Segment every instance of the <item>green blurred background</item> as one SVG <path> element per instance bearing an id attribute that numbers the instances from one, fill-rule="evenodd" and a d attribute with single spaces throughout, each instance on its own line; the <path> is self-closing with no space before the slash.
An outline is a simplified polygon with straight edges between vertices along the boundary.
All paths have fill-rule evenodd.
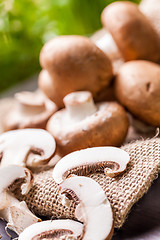
<path id="1" fill-rule="evenodd" d="M 39 54 L 42 47 L 45 42 L 57 35 L 76 34 L 90 36 L 92 33 L 101 28 L 100 15 L 105 6 L 114 1 L 115 0 L 0 0 L 0 92 L 1 92 L 13 85 L 39 72 L 40 68 L 39 63 Z M 132 0 L 138 4 L 139 0 Z"/>

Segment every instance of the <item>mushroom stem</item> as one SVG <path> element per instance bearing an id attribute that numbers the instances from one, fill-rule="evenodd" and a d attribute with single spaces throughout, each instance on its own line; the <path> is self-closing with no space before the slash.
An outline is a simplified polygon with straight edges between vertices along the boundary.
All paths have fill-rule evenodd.
<path id="1" fill-rule="evenodd" d="M 0 210 L 0 217 L 8 222 L 7 227 L 12 230 L 19 234 L 27 227 L 37 222 L 38 222 L 42 221 L 32 213 L 28 208 L 25 202 L 23 201 L 21 202 L 19 201 L 14 197 L 10 194 L 8 193 L 7 192 L 8 206 L 2 210 Z"/>
<path id="2" fill-rule="evenodd" d="M 21 192 L 22 194 L 26 194 L 30 189 L 33 181 L 33 176 L 31 172 L 26 168 L 19 166 L 14 165 L 10 165 L 10 166 L 3 168 L 0 169 L 0 218 L 2 218 L 8 222 L 7 227 L 13 230 L 18 234 L 19 234 L 28 226 L 41 220 L 34 215 L 28 208 L 25 202 L 24 201 L 20 202 L 10 193 L 9 192 L 9 188 L 14 185 L 14 187 L 21 187 Z"/>
<path id="3" fill-rule="evenodd" d="M 65 96 L 63 100 L 68 113 L 69 118 L 74 121 L 76 122 L 80 121 L 89 116 L 93 114 L 97 111 L 96 105 L 94 103 L 93 98 L 91 93 L 87 91 L 80 91 L 78 92 L 73 92 Z"/>
<path id="4" fill-rule="evenodd" d="M 19 110 L 25 114 L 33 115 L 38 114 L 44 111 L 45 109 L 45 103 L 43 97 L 37 94 L 38 95 L 36 95 L 30 92 L 20 92 L 15 94 L 15 98 L 18 102 L 19 103 L 18 107 L 21 109 Z"/>

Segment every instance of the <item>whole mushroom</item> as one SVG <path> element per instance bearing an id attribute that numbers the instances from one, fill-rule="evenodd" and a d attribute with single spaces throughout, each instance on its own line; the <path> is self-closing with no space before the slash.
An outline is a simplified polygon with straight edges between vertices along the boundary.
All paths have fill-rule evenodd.
<path id="1" fill-rule="evenodd" d="M 15 102 L 11 109 L 8 111 L 2 119 L 2 126 L 4 131 L 15 130 L 13 129 L 34 128 L 45 128 L 47 122 L 50 117 L 57 109 L 56 105 L 51 101 L 44 96 L 40 91 L 35 91 L 37 92 L 24 92 L 16 93 L 14 99 Z"/>
<path id="2" fill-rule="evenodd" d="M 131 61 L 124 64 L 119 71 L 116 78 L 115 85 L 115 91 L 117 98 L 120 102 L 123 105 L 136 117 L 140 120 L 152 126 L 160 126 L 160 93 L 159 95 L 160 89 L 160 67 L 158 64 L 142 60 L 137 61 Z"/>
<path id="3" fill-rule="evenodd" d="M 12 165 L 9 166 L 4 168 L 0 168 L 0 218 L 4 219 L 8 222 L 7 227 L 13 230 L 18 234 L 19 234 L 27 227 L 34 223 L 41 221 L 41 220 L 32 213 L 28 208 L 25 202 L 24 201 L 20 202 L 12 195 L 9 189 L 12 186 L 15 190 L 17 187 L 21 187 L 21 191 L 23 195 L 27 194 L 31 187 L 33 180 L 33 176 L 29 170 L 20 166 Z"/>
<path id="4" fill-rule="evenodd" d="M 34 168 L 36 168 L 40 166 L 43 166 L 49 162 L 49 161 L 53 156 L 55 152 L 56 144 L 54 139 L 51 135 L 51 134 L 44 130 L 40 129 L 22 129 L 18 130 L 14 130 L 6 132 L 0 135 L 0 167 L 8 166 L 8 165 L 12 164 Z"/>
<path id="5" fill-rule="evenodd" d="M 64 99 L 64 101 L 66 108 L 59 111 L 52 116 L 47 124 L 47 129 L 54 137 L 56 141 L 57 147 L 57 152 L 63 156 L 73 151 L 83 149 L 88 147 L 92 147 L 110 145 L 118 146 L 122 144 L 126 136 L 128 128 L 128 118 L 126 113 L 124 109 L 118 103 L 114 102 L 94 104 L 91 93 L 86 91 L 83 92 L 79 91 L 67 95 Z"/>
<path id="6" fill-rule="evenodd" d="M 147 16 L 147 17 L 150 21 L 152 25 L 155 29 L 158 34 L 159 38 L 159 42 L 160 40 L 160 1 L 158 0 L 142 0 L 140 3 L 139 7 L 140 9 L 143 13 L 143 14 Z"/>
<path id="7" fill-rule="evenodd" d="M 139 59 L 149 60 L 157 63 L 160 59 L 160 45 L 158 35 L 150 22 L 147 18 L 139 9 L 137 5 L 128 1 L 118 1 L 111 4 L 104 9 L 102 13 L 102 22 L 105 28 L 110 32 L 120 51 L 125 60 L 127 61 Z"/>
<path id="8" fill-rule="evenodd" d="M 80 36 L 61 36 L 53 39 L 46 43 L 42 49 L 40 55 L 40 63 L 43 69 L 39 76 L 39 86 L 44 93 L 53 101 L 59 106 L 57 107 L 63 107 L 63 98 L 69 93 L 75 91 L 79 91 L 86 90 L 91 91 L 94 97 L 96 97 L 97 93 L 104 88 L 108 86 L 113 76 L 111 62 L 104 52 L 99 49 L 89 38 Z"/>

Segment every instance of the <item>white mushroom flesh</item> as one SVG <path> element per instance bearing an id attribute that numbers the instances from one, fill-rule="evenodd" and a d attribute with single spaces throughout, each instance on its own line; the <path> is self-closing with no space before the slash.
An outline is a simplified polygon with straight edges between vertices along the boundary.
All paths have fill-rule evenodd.
<path id="1" fill-rule="evenodd" d="M 24 230 L 25 231 L 21 233 L 19 237 L 19 240 L 34 240 L 49 239 L 53 239 L 58 240 L 56 239 L 71 240 L 77 240 L 82 235 L 83 229 L 83 224 L 80 223 L 72 220 L 51 220 L 53 221 L 47 220 L 49 221 L 45 221 L 38 223 L 34 224 Z"/>
<path id="2" fill-rule="evenodd" d="M 0 167 L 9 166 L 7 165 L 14 164 L 24 166 L 30 166 L 34 167 L 45 164 L 45 163 L 49 161 L 53 155 L 55 151 L 56 146 L 54 138 L 47 131 L 40 129 L 24 129 L 22 130 L 17 130 L 9 131 L 0 135 L 0 154 L 1 158 L 0 163 Z"/>
<path id="3" fill-rule="evenodd" d="M 75 123 L 80 121 L 93 114 L 97 111 L 97 109 L 94 103 L 91 92 L 85 91 L 80 91 L 78 92 L 73 92 L 69 94 L 63 99 L 67 112 L 66 117 L 66 121 L 68 117 L 68 121 L 66 122 L 71 122 L 71 124 L 75 122 Z"/>
<path id="4" fill-rule="evenodd" d="M 24 201 L 20 202 L 14 197 L 10 194 L 8 192 L 8 198 L 10 203 L 9 203 L 8 207 L 7 207 L 2 210 L 0 210 L 0 218 L 4 219 L 8 222 L 7 225 L 8 228 L 14 231 L 18 234 L 19 234 L 24 231 L 24 229 L 33 224 L 42 220 L 40 219 L 31 212 Z"/>
<path id="5" fill-rule="evenodd" d="M 97 40 L 96 40 L 95 44 L 104 52 L 113 60 L 119 59 L 122 58 L 122 57 L 116 44 L 113 38 L 112 39 L 112 35 L 108 32 L 106 32 L 106 33 Z"/>
<path id="6" fill-rule="evenodd" d="M 30 189 L 33 181 L 33 177 L 30 171 L 27 169 L 20 166 L 12 165 L 0 169 L 0 218 L 4 219 L 8 222 L 7 227 L 13 230 L 18 234 L 24 230 L 25 228 L 34 223 L 40 221 L 40 219 L 35 216 L 28 208 L 25 202 L 24 201 L 20 202 L 10 193 L 9 192 L 9 187 L 14 184 L 15 185 L 20 185 L 22 194 L 26 194 Z M 17 181 L 20 180 L 19 184 L 15 181 Z"/>
<path id="7" fill-rule="evenodd" d="M 10 165 L 10 166 L 2 168 L 0 168 L 0 209 L 2 209 L 7 206 L 10 202 L 8 198 L 8 194 L 7 191 L 8 187 L 14 183 L 17 179 L 22 179 L 26 180 L 21 185 L 21 191 L 23 195 L 28 193 L 29 189 L 30 190 L 33 179 L 33 178 L 30 171 L 27 169 L 20 166 L 12 165 Z"/>
<path id="8" fill-rule="evenodd" d="M 69 154 L 64 157 L 58 162 L 53 170 L 53 174 L 52 175 L 56 183 L 60 183 L 67 177 L 71 174 L 82 175 L 86 175 L 93 172 L 98 171 L 103 171 L 104 169 L 105 174 L 112 177 L 117 175 L 121 173 L 125 170 L 130 159 L 129 154 L 123 150 L 119 148 L 113 147 L 92 147 L 94 148 L 89 148 L 78 151 L 73 152 Z"/>
<path id="9" fill-rule="evenodd" d="M 84 224 L 83 236 L 82 240 L 102 240 L 109 239 L 113 228 L 113 216 L 111 207 L 109 202 L 106 197 L 105 193 L 98 183 L 92 179 L 87 177 L 74 176 L 67 179 L 62 182 L 60 186 L 61 188 L 61 194 L 66 194 L 64 195 L 69 196 L 75 200 L 78 204 L 75 211 L 75 215 L 78 220 L 83 222 Z"/>

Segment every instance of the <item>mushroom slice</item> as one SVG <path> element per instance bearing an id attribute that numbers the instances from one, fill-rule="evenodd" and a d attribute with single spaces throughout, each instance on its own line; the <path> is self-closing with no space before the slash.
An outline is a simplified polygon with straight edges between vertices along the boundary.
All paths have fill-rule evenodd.
<path id="1" fill-rule="evenodd" d="M 75 240 L 80 239 L 81 234 L 82 236 L 83 228 L 83 224 L 72 220 L 68 220 L 64 219 L 66 220 L 56 220 L 50 221 L 52 220 L 45 221 L 39 222 L 41 223 L 36 223 L 32 225 L 27 228 L 20 234 L 19 239 L 20 240 L 32 240 L 51 239 L 55 240 L 59 239 L 64 240 L 70 239 Z"/>
<path id="2" fill-rule="evenodd" d="M 9 192 L 9 188 L 13 186 L 12 185 L 16 188 L 21 186 L 21 190 L 22 194 L 28 194 L 26 193 L 30 190 L 33 180 L 33 176 L 29 170 L 20 166 L 12 165 L 0 169 L 0 218 L 4 219 L 8 222 L 7 227 L 13 230 L 18 234 L 24 230 L 25 228 L 34 223 L 40 221 L 40 219 L 35 216 L 28 208 L 25 202 L 24 201 L 20 202 Z"/>
<path id="3" fill-rule="evenodd" d="M 71 174 L 82 175 L 86 175 L 93 172 L 98 171 L 103 171 L 103 168 L 105 173 L 105 174 L 112 177 L 117 175 L 121 173 L 125 170 L 130 158 L 127 152 L 119 148 L 113 147 L 92 147 L 94 148 L 89 148 L 78 151 L 73 152 L 69 154 L 64 157 L 58 162 L 53 170 L 53 177 L 55 181 L 55 182 L 60 183 Z"/>
<path id="4" fill-rule="evenodd" d="M 84 222 L 83 236 L 82 240 L 107 240 L 111 239 L 113 231 L 113 215 L 111 207 L 109 201 L 108 201 L 104 191 L 98 183 L 92 179 L 87 177 L 74 176 L 67 179 L 62 182 L 60 186 L 61 190 L 60 191 L 61 194 L 65 194 L 69 199 L 75 200 L 78 205 L 75 210 L 75 215 L 78 220 Z"/>
<path id="5" fill-rule="evenodd" d="M 2 167 L 7 166 L 11 164 L 14 164 L 24 166 L 35 167 L 41 165 L 39 166 L 46 164 L 52 157 L 55 151 L 56 146 L 54 138 L 46 131 L 41 129 L 25 129 L 21 130 L 17 130 L 9 131 L 0 135 L 0 154 L 1 158 L 0 165 Z"/>

